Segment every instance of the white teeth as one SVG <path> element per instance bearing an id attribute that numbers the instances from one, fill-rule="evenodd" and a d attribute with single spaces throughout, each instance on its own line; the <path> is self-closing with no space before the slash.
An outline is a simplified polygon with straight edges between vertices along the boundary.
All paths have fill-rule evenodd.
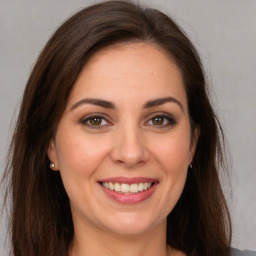
<path id="1" fill-rule="evenodd" d="M 137 193 L 138 191 L 138 185 L 136 184 L 131 184 L 130 187 L 130 192 L 133 193 Z"/>
<path id="2" fill-rule="evenodd" d="M 119 183 L 115 183 L 114 189 L 116 192 L 120 192 L 121 191 L 121 187 Z"/>
<path id="3" fill-rule="evenodd" d="M 110 190 L 114 190 L 114 184 L 111 182 L 109 182 L 109 188 Z"/>
<path id="4" fill-rule="evenodd" d="M 121 183 L 103 182 L 102 185 L 106 188 L 111 190 L 114 191 L 122 193 L 136 193 L 144 191 L 148 189 L 152 186 L 153 183 L 142 183 L 134 184 L 128 185 L 130 184 Z"/>
<path id="5" fill-rule="evenodd" d="M 140 192 L 144 190 L 144 188 L 143 183 L 139 183 L 138 189 Z"/>
<path id="6" fill-rule="evenodd" d="M 121 184 L 121 191 L 122 193 L 126 193 L 130 192 L 129 189 L 130 191 L 130 186 L 127 184 Z"/>

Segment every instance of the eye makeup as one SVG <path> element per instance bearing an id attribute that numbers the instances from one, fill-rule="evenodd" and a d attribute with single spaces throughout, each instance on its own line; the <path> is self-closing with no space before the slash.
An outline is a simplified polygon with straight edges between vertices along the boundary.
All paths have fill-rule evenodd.
<path id="1" fill-rule="evenodd" d="M 108 119 L 105 114 L 99 113 L 93 113 L 88 115 L 87 115 L 83 117 L 80 121 L 80 123 L 84 126 L 89 127 L 87 128 L 98 129 L 105 127 L 105 126 L 109 126 L 114 125 L 109 121 L 109 117 Z"/>

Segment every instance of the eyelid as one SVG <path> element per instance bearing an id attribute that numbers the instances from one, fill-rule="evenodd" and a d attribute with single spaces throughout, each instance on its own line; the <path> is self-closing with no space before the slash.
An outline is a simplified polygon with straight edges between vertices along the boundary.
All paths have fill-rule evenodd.
<path id="1" fill-rule="evenodd" d="M 144 124 L 147 126 L 153 126 L 158 128 L 162 128 L 176 125 L 177 123 L 177 122 L 176 118 L 172 117 L 174 116 L 170 114 L 165 112 L 155 112 L 157 113 L 153 113 L 147 116 L 147 120 Z M 156 126 L 158 125 L 148 125 L 147 123 L 153 119 L 153 118 L 157 118 L 155 117 L 162 117 L 168 120 L 169 123 L 167 124 Z"/>
<path id="2" fill-rule="evenodd" d="M 145 127 L 146 126 L 153 126 L 157 128 L 163 128 L 173 126 L 177 124 L 177 122 L 176 118 L 173 117 L 173 115 L 165 112 L 157 112 L 147 115 L 146 120 L 148 121 L 144 122 Z M 97 129 L 103 128 L 104 127 L 113 125 L 113 122 L 112 122 L 110 117 L 103 113 L 93 113 L 86 115 L 81 118 L 80 121 L 81 124 L 90 128 Z M 155 117 L 161 117 L 167 120 L 168 122 L 167 124 L 157 125 L 152 124 L 148 124 L 153 118 L 157 118 Z M 95 117 L 96 117 L 104 120 L 108 123 L 106 124 L 94 125 L 86 123 L 91 119 Z"/>
<path id="3" fill-rule="evenodd" d="M 113 123 L 111 122 L 109 117 L 102 113 L 91 113 L 93 114 L 89 114 L 84 116 L 80 119 L 80 123 L 85 126 L 90 127 L 95 129 L 99 129 L 103 127 L 112 125 Z M 85 123 L 88 121 L 93 118 L 95 118 L 95 117 L 105 120 L 108 124 L 100 125 L 96 126 L 98 125 L 92 125 Z"/>

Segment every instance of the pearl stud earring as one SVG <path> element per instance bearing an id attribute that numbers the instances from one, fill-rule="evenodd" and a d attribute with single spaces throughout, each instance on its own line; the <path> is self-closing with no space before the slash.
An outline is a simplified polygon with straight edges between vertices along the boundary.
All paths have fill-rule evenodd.
<path id="1" fill-rule="evenodd" d="M 55 164 L 54 163 L 50 163 L 50 168 L 53 169 L 55 168 Z"/>

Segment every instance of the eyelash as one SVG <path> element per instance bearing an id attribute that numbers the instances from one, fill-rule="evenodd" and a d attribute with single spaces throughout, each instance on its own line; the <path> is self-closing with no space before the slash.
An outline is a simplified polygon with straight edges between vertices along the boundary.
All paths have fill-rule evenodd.
<path id="1" fill-rule="evenodd" d="M 106 115 L 104 115 L 100 113 L 94 113 L 96 114 L 91 114 L 87 116 L 82 118 L 80 122 L 81 122 L 82 125 L 95 129 L 99 129 L 105 126 L 109 126 L 113 124 L 109 121 L 108 120 L 105 116 Z M 98 125 L 92 124 L 90 123 L 88 123 L 94 119 L 104 120 L 108 123 L 103 125 L 102 124 Z"/>
<path id="2" fill-rule="evenodd" d="M 96 113 L 82 118 L 80 122 L 81 122 L 82 125 L 89 127 L 93 129 L 100 129 L 106 126 L 110 126 L 113 124 L 105 116 L 105 115 L 100 113 Z M 151 116 L 149 120 L 144 123 L 144 125 L 149 126 L 153 126 L 157 128 L 164 128 L 176 125 L 177 123 L 176 121 L 171 115 L 167 114 L 160 113 L 156 113 L 152 116 Z M 153 120 L 157 118 L 163 119 L 164 124 L 158 124 L 160 125 L 155 124 L 152 123 L 153 121 Z M 100 120 L 100 124 L 99 125 L 90 123 L 91 121 L 92 123 L 93 119 L 97 119 Z M 106 122 L 106 124 L 102 124 L 102 121 Z M 148 124 L 151 122 L 151 123 L 153 124 Z"/>
<path id="3" fill-rule="evenodd" d="M 151 125 L 156 127 L 159 128 L 164 128 L 176 125 L 177 123 L 177 122 L 171 115 L 162 113 L 155 113 L 154 115 L 150 117 L 150 119 L 144 124 L 147 126 Z M 156 118 L 160 118 L 163 119 L 163 122 L 168 122 L 164 124 L 161 124 L 157 125 L 155 124 L 150 124 L 148 125 L 149 122 L 153 122 L 154 118 L 155 120 Z"/>

